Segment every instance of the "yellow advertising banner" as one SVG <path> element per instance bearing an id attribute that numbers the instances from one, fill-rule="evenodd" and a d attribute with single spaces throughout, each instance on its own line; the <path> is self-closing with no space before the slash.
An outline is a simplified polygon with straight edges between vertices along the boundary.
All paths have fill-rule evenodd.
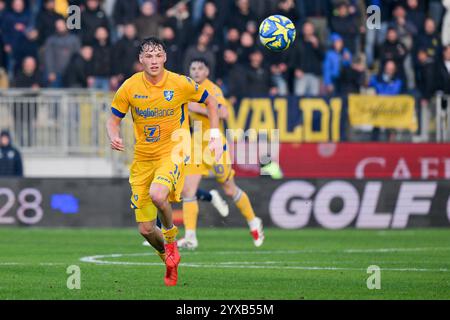
<path id="1" fill-rule="evenodd" d="M 414 132 L 418 130 L 418 123 L 415 108 L 415 100 L 413 96 L 406 95 L 390 96 L 360 95 L 349 95 L 348 100 L 348 109 L 350 122 L 350 126 L 373 125 L 371 126 L 393 129 L 405 129 Z"/>

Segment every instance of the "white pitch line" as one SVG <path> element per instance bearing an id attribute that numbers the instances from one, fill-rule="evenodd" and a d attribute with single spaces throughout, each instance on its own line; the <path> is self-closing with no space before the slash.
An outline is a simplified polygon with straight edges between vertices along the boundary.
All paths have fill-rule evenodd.
<path id="1" fill-rule="evenodd" d="M 328 267 L 326 266 L 297 266 L 275 265 L 278 264 L 287 264 L 283 261 L 250 262 L 246 261 L 240 262 L 225 261 L 223 262 L 215 263 L 205 262 L 185 263 L 181 263 L 180 266 L 198 268 L 231 268 L 242 269 L 246 268 L 257 269 L 283 269 L 306 270 L 319 270 L 342 271 L 366 271 L 366 268 L 337 267 L 333 266 Z M 88 263 L 107 265 L 143 266 L 162 266 L 163 262 L 139 262 L 119 261 L 99 260 L 106 258 L 117 258 L 127 256 L 131 256 L 148 255 L 148 253 L 142 254 L 138 254 L 119 254 L 101 255 L 82 257 L 80 261 Z M 418 272 L 449 272 L 449 269 L 445 268 L 434 269 L 424 268 L 386 268 L 382 267 L 381 270 L 387 271 Z M 291 261 L 287 263 L 299 263 Z"/>
<path id="2" fill-rule="evenodd" d="M 69 263 L 51 262 L 34 263 L 20 262 L 0 262 L 0 266 L 26 266 L 24 265 L 32 266 L 36 265 L 43 266 L 53 266 L 70 265 Z"/>

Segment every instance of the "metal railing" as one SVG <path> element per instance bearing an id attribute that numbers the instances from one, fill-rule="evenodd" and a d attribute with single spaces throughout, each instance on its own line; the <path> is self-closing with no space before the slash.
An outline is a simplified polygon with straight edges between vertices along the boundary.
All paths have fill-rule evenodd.
<path id="1" fill-rule="evenodd" d="M 0 91 L 0 128 L 9 130 L 15 145 L 19 147 L 23 153 L 50 156 L 68 156 L 77 155 L 88 156 L 121 158 L 121 162 L 128 163 L 132 156 L 132 150 L 133 132 L 131 119 L 128 117 L 123 121 L 122 132 L 126 141 L 131 141 L 127 145 L 127 152 L 121 155 L 113 155 L 109 147 L 109 143 L 106 131 L 106 122 L 109 115 L 113 94 L 109 92 L 65 89 L 61 90 L 31 90 L 12 89 Z"/>

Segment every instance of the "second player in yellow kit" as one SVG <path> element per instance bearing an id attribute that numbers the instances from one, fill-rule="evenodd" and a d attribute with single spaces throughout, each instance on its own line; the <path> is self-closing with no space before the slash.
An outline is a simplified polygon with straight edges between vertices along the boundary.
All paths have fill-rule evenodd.
<path id="1" fill-rule="evenodd" d="M 173 223 L 171 202 L 180 201 L 180 195 L 183 188 L 185 162 L 188 158 L 190 148 L 185 147 L 185 142 L 188 147 L 190 141 L 187 103 L 194 101 L 207 104 L 209 118 L 211 122 L 212 132 L 209 143 L 210 150 L 214 150 L 215 155 L 218 159 L 222 152 L 222 144 L 218 124 L 217 101 L 203 88 L 190 78 L 167 71 L 164 67 L 167 58 L 165 45 L 160 39 L 150 37 L 144 40 L 140 45 L 139 60 L 145 70 L 134 75 L 122 84 L 112 102 L 112 113 L 107 124 L 107 128 L 112 150 L 124 151 L 124 144 L 120 136 L 120 123 L 129 111 L 133 119 L 135 135 L 135 156 L 130 171 L 130 183 L 132 191 L 131 204 L 134 209 L 140 233 L 155 249 L 166 265 L 164 281 L 167 286 L 176 285 L 178 278 L 178 265 L 180 261 L 176 239 L 178 229 Z M 162 223 L 162 231 L 156 225 L 157 213 Z"/>
<path id="2" fill-rule="evenodd" d="M 223 147 L 224 151 L 221 158 L 217 160 L 211 157 L 204 157 L 209 154 L 202 152 L 206 147 L 205 141 L 208 141 L 208 136 L 209 122 L 207 116 L 207 110 L 205 104 L 192 102 L 188 106 L 191 120 L 192 138 L 192 142 L 191 160 L 186 169 L 186 180 L 183 191 L 183 218 L 185 229 L 185 237 L 178 241 L 178 246 L 189 249 L 195 249 L 198 245 L 196 233 L 199 208 L 196 193 L 203 175 L 209 175 L 209 171 L 213 172 L 217 181 L 222 187 L 226 195 L 231 198 L 247 222 L 253 239 L 254 245 L 258 247 L 262 245 L 264 240 L 264 233 L 261 219 L 256 216 L 247 193 L 238 187 L 234 180 L 234 171 L 231 166 L 231 158 L 227 149 L 226 140 L 222 134 L 224 143 Z M 219 106 L 219 118 L 226 119 L 228 115 L 227 109 L 228 105 L 220 88 L 208 79 L 209 71 L 208 63 L 204 60 L 200 58 L 194 58 L 190 64 L 190 76 L 196 81 L 206 88 L 210 95 L 213 95 L 218 102 Z M 222 133 L 224 129 L 223 123 L 219 123 Z"/>

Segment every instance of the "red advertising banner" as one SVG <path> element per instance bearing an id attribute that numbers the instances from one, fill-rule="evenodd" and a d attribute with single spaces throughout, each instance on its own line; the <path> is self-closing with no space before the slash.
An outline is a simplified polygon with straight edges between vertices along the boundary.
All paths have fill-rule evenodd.
<path id="1" fill-rule="evenodd" d="M 372 143 L 314 143 L 292 144 L 285 143 L 280 146 L 279 162 L 285 177 L 306 178 L 329 178 L 378 179 L 422 179 L 426 180 L 439 179 L 450 179 L 450 144 Z M 243 166 L 235 165 L 235 169 L 240 176 L 250 176 L 257 175 L 256 171 Z"/>

